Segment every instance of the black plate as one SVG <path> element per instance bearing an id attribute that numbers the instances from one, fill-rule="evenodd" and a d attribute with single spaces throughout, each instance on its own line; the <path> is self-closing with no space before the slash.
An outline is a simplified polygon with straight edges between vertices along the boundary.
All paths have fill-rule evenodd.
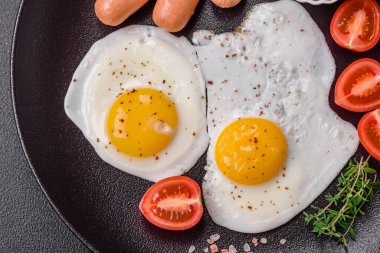
<path id="1" fill-rule="evenodd" d="M 206 211 L 202 221 L 193 229 L 181 232 L 164 231 L 149 224 L 140 214 L 138 210 L 139 199 L 152 183 L 119 171 L 101 160 L 79 130 L 68 118 L 64 112 L 63 101 L 73 73 L 83 57 L 95 41 L 118 29 L 101 25 L 94 14 L 93 7 L 94 1 L 62 0 L 34 0 L 24 2 L 20 10 L 13 50 L 13 90 L 15 110 L 20 134 L 27 157 L 36 176 L 54 208 L 75 233 L 94 251 L 107 252 L 186 252 L 191 245 L 195 245 L 199 253 L 207 244 L 206 240 L 212 233 L 218 233 L 222 236 L 218 243 L 219 247 L 234 244 L 238 249 L 243 250 L 243 243 L 251 241 L 252 235 L 233 232 L 214 224 Z M 260 235 L 268 238 L 268 245 L 255 248 L 254 252 L 276 252 L 281 249 L 286 252 L 380 252 L 380 196 L 378 191 L 374 199 L 367 207 L 368 216 L 363 218 L 357 223 L 358 237 L 357 242 L 352 242 L 347 249 L 326 238 L 318 238 L 310 232 L 310 228 L 305 225 L 301 214 L 282 227 Z M 236 8 L 225 10 L 217 8 L 208 0 L 200 3 L 194 16 L 186 29 L 178 34 L 190 38 L 192 33 L 199 29 L 210 29 L 218 32 L 233 31 L 244 17 L 244 12 L 257 3 L 266 1 L 244 1 Z M 335 58 L 337 66 L 337 76 L 350 62 L 362 57 L 370 57 L 380 60 L 380 45 L 366 53 L 353 53 L 340 48 L 332 41 L 328 31 L 330 20 L 338 4 L 317 7 L 304 4 L 324 33 Z M 151 1 L 120 27 L 134 24 L 153 24 L 151 14 L 155 1 Z M 331 103 L 332 108 L 343 118 L 356 125 L 361 115 L 347 112 Z M 198 163 L 188 174 L 200 183 L 204 174 L 203 166 L 206 160 L 203 156 Z M 287 238 L 287 243 L 281 247 L 278 241 L 282 238 Z M 367 155 L 361 146 L 356 156 Z M 316 200 L 317 205 L 323 203 L 322 196 Z M 372 160 L 373 165 L 379 168 L 379 163 Z M 331 186 L 328 191 L 335 190 Z"/>

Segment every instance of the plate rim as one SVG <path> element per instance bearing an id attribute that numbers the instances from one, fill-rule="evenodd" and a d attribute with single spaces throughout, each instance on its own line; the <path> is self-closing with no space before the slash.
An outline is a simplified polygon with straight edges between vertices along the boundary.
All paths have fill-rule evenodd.
<path id="1" fill-rule="evenodd" d="M 10 66 L 10 85 L 13 116 L 15 120 L 18 138 L 22 146 L 23 154 L 27 161 L 29 169 L 31 170 L 36 181 L 40 189 L 43 193 L 49 204 L 64 224 L 65 226 L 69 228 L 73 235 L 77 237 L 83 245 L 84 245 L 92 252 L 99 252 L 96 248 L 87 241 L 74 227 L 64 216 L 60 210 L 56 205 L 41 182 L 39 178 L 32 162 L 30 158 L 24 142 L 23 136 L 21 132 L 18 116 L 18 110 L 16 106 L 15 78 L 15 51 L 18 38 L 17 34 L 19 29 L 21 16 L 25 6 L 25 0 L 21 0 L 17 13 L 15 22 L 13 27 L 13 31 L 11 47 Z"/>

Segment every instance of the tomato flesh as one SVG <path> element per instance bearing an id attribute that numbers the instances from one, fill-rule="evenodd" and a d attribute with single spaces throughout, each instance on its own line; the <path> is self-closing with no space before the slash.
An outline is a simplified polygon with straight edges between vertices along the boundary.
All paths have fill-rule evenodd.
<path id="1" fill-rule="evenodd" d="M 375 0 L 346 0 L 336 11 L 331 22 L 330 29 L 331 34 L 336 43 L 342 47 L 355 51 L 361 52 L 366 51 L 374 47 L 378 42 L 380 38 L 380 8 Z"/>
<path id="2" fill-rule="evenodd" d="M 380 161 L 380 108 L 376 110 L 366 114 L 363 117 L 360 121 L 358 126 L 359 136 L 360 140 L 362 144 L 371 156 Z"/>
<path id="3" fill-rule="evenodd" d="M 195 181 L 188 177 L 182 176 L 177 176 L 164 179 L 153 185 L 144 195 L 139 206 L 140 210 L 147 220 L 153 224 L 161 228 L 171 230 L 186 230 L 196 225 L 202 217 L 203 211 L 200 187 Z"/>
<path id="4" fill-rule="evenodd" d="M 336 104 L 348 110 L 356 112 L 364 112 L 373 110 L 380 107 L 380 63 L 375 60 L 367 58 L 365 58 L 354 62 L 345 69 L 339 78 L 335 87 L 335 93 L 334 98 Z"/>

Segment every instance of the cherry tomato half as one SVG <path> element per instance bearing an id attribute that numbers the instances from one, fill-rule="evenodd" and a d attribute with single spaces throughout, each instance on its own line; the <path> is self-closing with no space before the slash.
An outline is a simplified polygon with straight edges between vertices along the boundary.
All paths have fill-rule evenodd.
<path id="1" fill-rule="evenodd" d="M 374 47 L 378 42 L 380 38 L 380 8 L 376 1 L 377 0 L 346 0 L 340 6 L 335 13 L 330 25 L 330 31 L 333 38 L 338 45 L 353 51 L 362 52 L 366 51 Z"/>
<path id="2" fill-rule="evenodd" d="M 375 60 L 367 58 L 363 58 L 354 62 L 346 68 L 338 79 L 335 89 L 335 103 L 340 106 L 348 110 L 356 112 L 364 112 L 376 109 L 380 107 L 380 63 Z"/>
<path id="3" fill-rule="evenodd" d="M 358 127 L 359 137 L 362 144 L 371 156 L 380 161 L 380 108 L 364 115 L 360 121 Z"/>
<path id="4" fill-rule="evenodd" d="M 201 191 L 199 185 L 191 178 L 184 176 L 176 176 L 164 179 L 158 182 L 148 189 L 141 200 L 139 208 L 146 219 L 151 223 L 158 227 L 169 230 L 186 230 L 196 225 L 200 220 L 203 214 L 203 208 L 201 198 Z"/>

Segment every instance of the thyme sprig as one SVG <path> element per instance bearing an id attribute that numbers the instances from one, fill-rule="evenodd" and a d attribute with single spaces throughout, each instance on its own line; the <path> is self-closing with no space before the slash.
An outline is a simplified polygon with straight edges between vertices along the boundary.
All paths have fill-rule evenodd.
<path id="1" fill-rule="evenodd" d="M 372 198 L 375 187 L 379 186 L 380 184 L 376 177 L 377 171 L 368 165 L 369 156 L 365 161 L 362 156 L 359 162 L 356 160 L 351 160 L 348 165 L 347 169 L 339 176 L 337 185 L 338 193 L 334 195 L 328 194 L 324 197 L 328 202 L 327 206 L 323 208 L 312 206 L 312 208 L 317 212 L 309 214 L 304 212 L 306 224 L 312 223 L 313 227 L 312 232 L 316 233 L 318 236 L 325 235 L 334 238 L 343 244 L 347 246 L 349 241 L 349 237 L 356 239 L 356 233 L 353 228 L 353 224 L 358 217 L 366 215 L 362 209 L 363 205 Z"/>

